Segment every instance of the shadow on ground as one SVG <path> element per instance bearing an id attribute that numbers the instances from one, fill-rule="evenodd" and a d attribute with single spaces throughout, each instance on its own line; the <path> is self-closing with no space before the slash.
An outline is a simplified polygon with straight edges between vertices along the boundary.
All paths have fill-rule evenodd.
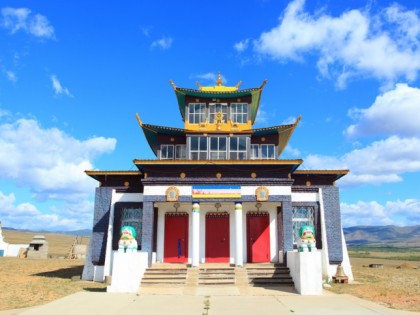
<path id="1" fill-rule="evenodd" d="M 84 291 L 91 292 L 107 292 L 107 288 L 105 287 L 101 288 L 83 288 Z"/>
<path id="2" fill-rule="evenodd" d="M 59 278 L 68 279 L 77 276 L 81 276 L 83 271 L 83 266 L 73 266 L 75 267 L 65 268 L 59 269 L 51 271 L 38 273 L 31 275 L 33 276 L 37 276 L 53 278 Z"/>

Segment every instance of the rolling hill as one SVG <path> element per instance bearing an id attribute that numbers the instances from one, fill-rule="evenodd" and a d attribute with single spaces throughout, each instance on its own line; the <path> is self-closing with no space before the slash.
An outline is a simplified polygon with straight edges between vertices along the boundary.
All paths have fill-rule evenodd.
<path id="1" fill-rule="evenodd" d="M 420 225 L 400 227 L 392 225 L 386 226 L 357 226 L 345 228 L 344 229 L 345 238 L 348 246 L 380 246 L 403 247 L 415 247 L 420 248 Z"/>

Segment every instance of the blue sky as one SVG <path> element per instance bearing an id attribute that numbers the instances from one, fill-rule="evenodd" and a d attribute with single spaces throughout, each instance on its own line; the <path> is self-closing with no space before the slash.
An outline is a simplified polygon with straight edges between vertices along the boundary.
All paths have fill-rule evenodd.
<path id="1" fill-rule="evenodd" d="M 134 169 L 133 158 L 147 159 L 154 157 L 135 118 L 137 112 L 145 123 L 183 128 L 170 80 L 180 87 L 195 88 L 197 80 L 203 85 L 213 85 L 220 70 L 225 85 L 234 85 L 242 79 L 242 88 L 257 87 L 267 78 L 256 127 L 267 127 L 291 122 L 302 114 L 302 119 L 281 158 L 303 158 L 302 169 L 336 169 L 349 168 L 352 172 L 336 183 L 340 187 L 343 225 L 420 225 L 420 79 L 420 12 L 415 1 L 365 1 L 301 0 L 287 1 L 253 0 L 238 3 L 226 1 L 102 1 L 18 1 L 4 0 L 0 8 L 0 218 L 4 226 L 19 228 L 74 229 L 91 227 L 95 181 L 84 174 L 85 169 L 126 170 Z"/>

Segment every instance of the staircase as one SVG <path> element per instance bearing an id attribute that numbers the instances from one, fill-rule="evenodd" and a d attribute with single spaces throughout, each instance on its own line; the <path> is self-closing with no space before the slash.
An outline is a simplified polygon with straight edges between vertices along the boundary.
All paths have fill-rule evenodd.
<path id="1" fill-rule="evenodd" d="M 245 267 L 247 272 L 249 285 L 254 286 L 284 286 L 293 287 L 294 283 L 292 278 L 290 274 L 289 268 L 281 265 L 275 264 L 247 264 Z"/>
<path id="2" fill-rule="evenodd" d="M 141 281 L 141 286 L 174 286 L 185 285 L 187 276 L 187 267 L 184 265 L 162 264 L 158 264 L 146 269 L 143 277 Z"/>
<path id="3" fill-rule="evenodd" d="M 244 268 L 231 267 L 227 264 L 203 264 L 198 268 L 189 268 L 185 265 L 167 264 L 156 264 L 147 269 L 141 281 L 141 287 L 183 287 L 194 288 L 202 286 L 225 286 L 252 287 L 271 287 L 275 286 L 288 287 L 293 287 L 294 285 L 288 268 L 281 265 L 273 264 L 247 264 Z"/>
<path id="4" fill-rule="evenodd" d="M 199 271 L 198 280 L 198 285 L 235 285 L 235 267 L 212 267 L 206 268 L 200 267 Z"/>

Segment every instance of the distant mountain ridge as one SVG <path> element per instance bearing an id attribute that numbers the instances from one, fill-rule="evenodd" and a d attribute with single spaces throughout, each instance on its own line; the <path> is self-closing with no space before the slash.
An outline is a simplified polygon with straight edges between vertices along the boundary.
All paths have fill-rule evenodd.
<path id="1" fill-rule="evenodd" d="M 356 246 L 368 245 L 373 246 L 389 246 L 402 247 L 400 246 L 409 247 L 416 247 L 420 248 L 420 225 L 409 226 L 401 227 L 393 225 L 389 225 L 385 226 L 358 226 L 343 228 L 347 245 L 351 247 Z"/>
<path id="2" fill-rule="evenodd" d="M 54 231 L 40 230 L 36 231 L 27 229 L 18 229 L 7 227 L 2 227 L 3 230 L 11 230 L 21 232 L 29 232 L 39 234 L 47 233 L 62 234 L 67 235 L 82 236 L 86 236 L 90 237 L 92 234 L 92 230 L 88 229 L 84 229 L 71 231 Z"/>

